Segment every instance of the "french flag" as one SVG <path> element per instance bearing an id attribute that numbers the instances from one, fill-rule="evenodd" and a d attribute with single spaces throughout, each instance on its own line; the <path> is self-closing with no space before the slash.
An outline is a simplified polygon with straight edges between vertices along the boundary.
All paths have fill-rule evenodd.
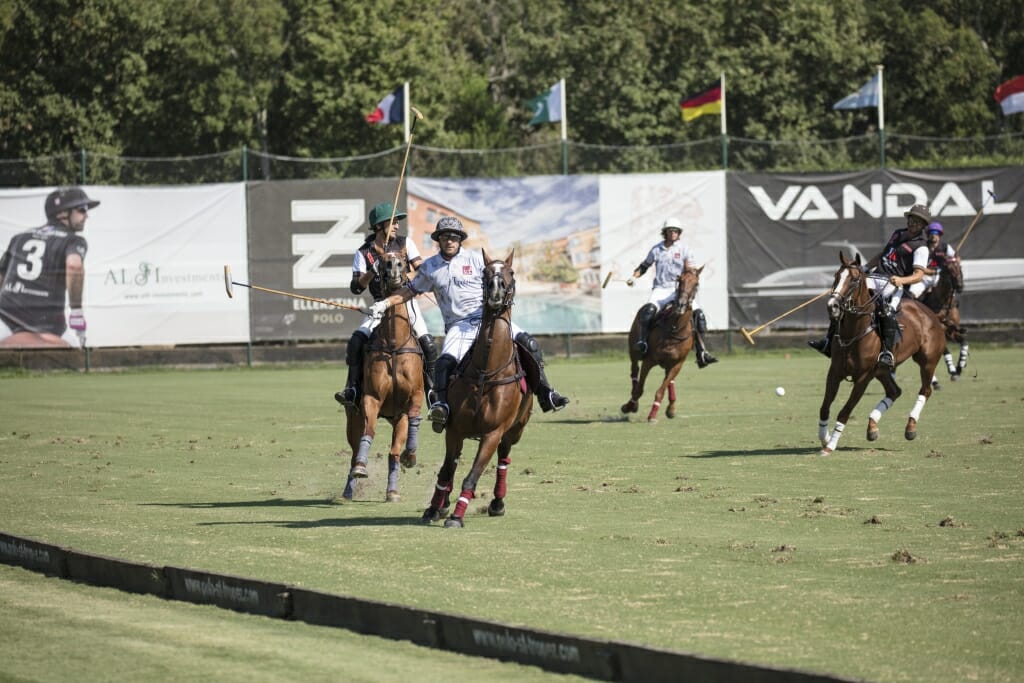
<path id="1" fill-rule="evenodd" d="M 404 86 L 400 86 L 381 100 L 373 112 L 365 116 L 366 123 L 383 125 L 404 123 Z"/>

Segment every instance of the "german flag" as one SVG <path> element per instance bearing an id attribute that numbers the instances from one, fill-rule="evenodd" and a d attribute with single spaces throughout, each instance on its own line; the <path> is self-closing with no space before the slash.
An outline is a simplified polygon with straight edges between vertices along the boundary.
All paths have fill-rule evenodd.
<path id="1" fill-rule="evenodd" d="M 680 101 L 679 105 L 681 108 L 683 121 L 687 122 L 705 114 L 721 113 L 722 109 L 722 90 L 720 82 L 702 93 L 697 95 Z"/>

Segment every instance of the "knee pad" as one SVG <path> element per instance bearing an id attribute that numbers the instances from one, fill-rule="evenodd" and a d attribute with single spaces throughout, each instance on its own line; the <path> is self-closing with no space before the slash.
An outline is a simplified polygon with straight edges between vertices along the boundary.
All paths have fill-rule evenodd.
<path id="1" fill-rule="evenodd" d="M 418 338 L 418 342 L 423 353 L 425 361 L 433 361 L 437 359 L 439 353 L 433 335 L 427 334 Z"/>
<path id="2" fill-rule="evenodd" d="M 707 326 L 706 319 L 702 310 L 696 308 L 693 312 L 693 323 L 699 334 L 706 334 L 707 330 Z"/>
<path id="3" fill-rule="evenodd" d="M 539 345 L 535 339 L 527 332 L 521 332 L 515 337 L 515 341 L 535 355 L 540 349 Z"/>
<path id="4" fill-rule="evenodd" d="M 650 321 L 657 314 L 658 308 L 655 304 L 649 303 L 640 308 L 639 317 L 641 321 Z"/>

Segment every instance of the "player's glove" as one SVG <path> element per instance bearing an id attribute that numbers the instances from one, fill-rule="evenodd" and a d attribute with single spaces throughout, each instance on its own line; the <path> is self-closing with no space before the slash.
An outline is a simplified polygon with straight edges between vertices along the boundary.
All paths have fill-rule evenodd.
<path id="1" fill-rule="evenodd" d="M 82 308 L 75 308 L 70 310 L 68 320 L 69 327 L 79 333 L 81 333 L 85 331 L 87 327 Z"/>
<path id="2" fill-rule="evenodd" d="M 627 278 L 626 284 L 630 287 L 634 286 L 635 282 L 633 278 L 629 278 L 628 280 Z"/>
<path id="3" fill-rule="evenodd" d="M 370 309 L 370 315 L 375 318 L 381 318 L 390 306 L 386 300 L 380 300 L 371 305 Z"/>

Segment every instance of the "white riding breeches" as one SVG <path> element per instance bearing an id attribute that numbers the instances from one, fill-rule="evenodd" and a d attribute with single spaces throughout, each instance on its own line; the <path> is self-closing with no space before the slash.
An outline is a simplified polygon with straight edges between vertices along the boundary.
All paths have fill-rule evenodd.
<path id="1" fill-rule="evenodd" d="M 446 331 L 442 348 L 441 355 L 451 355 L 459 362 L 466 354 L 476 338 L 481 325 L 481 320 L 462 320 L 456 322 Z M 511 335 L 513 339 L 524 330 L 511 321 L 510 325 Z"/>
<path id="2" fill-rule="evenodd" d="M 414 334 L 417 339 L 428 333 L 426 322 L 420 310 L 418 303 L 415 299 L 411 299 L 406 304 L 410 322 Z M 358 329 L 361 332 L 368 338 L 371 336 L 373 331 L 380 322 L 380 318 L 375 318 L 372 316 L 365 316 Z"/>
<path id="3" fill-rule="evenodd" d="M 653 288 L 649 297 L 648 303 L 657 305 L 658 309 L 661 310 L 675 299 L 676 293 L 676 287 L 674 282 L 667 286 Z M 699 289 L 691 304 L 691 309 L 696 310 L 701 309 Z"/>
<path id="4" fill-rule="evenodd" d="M 919 299 L 922 294 L 930 288 L 937 284 L 939 277 L 936 273 L 936 275 L 925 275 L 923 279 L 919 282 L 910 286 L 909 289 L 910 293 L 915 299 Z"/>

